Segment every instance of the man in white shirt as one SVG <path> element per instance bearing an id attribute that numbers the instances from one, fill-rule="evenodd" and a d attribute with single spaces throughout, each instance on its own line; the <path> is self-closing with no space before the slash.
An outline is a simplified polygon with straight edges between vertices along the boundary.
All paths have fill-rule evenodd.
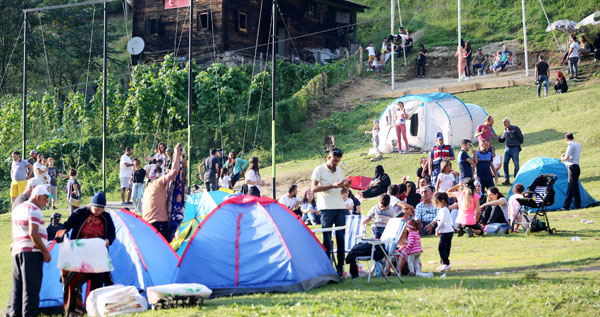
<path id="1" fill-rule="evenodd" d="M 343 170 L 337 166 L 342 158 L 343 152 L 336 148 L 330 152 L 326 163 L 318 166 L 314 169 L 311 177 L 312 183 L 311 190 L 316 195 L 317 207 L 321 215 L 322 228 L 328 228 L 334 225 L 337 227 L 345 226 L 345 206 L 341 191 L 342 187 L 347 189 L 351 186 L 351 181 L 346 184 Z M 343 276 L 343 270 L 345 254 L 345 230 L 336 230 L 337 254 L 337 270 L 339 277 Z M 323 232 L 323 243 L 328 255 L 333 257 L 332 248 L 331 232 Z"/>
<path id="2" fill-rule="evenodd" d="M 292 185 L 288 190 L 288 194 L 283 196 L 279 198 L 279 203 L 283 205 L 292 211 L 297 215 L 301 217 L 302 216 L 302 212 L 300 211 L 300 207 L 302 203 L 302 200 L 298 197 L 297 196 L 298 192 L 297 187 L 296 185 Z"/>
<path id="3" fill-rule="evenodd" d="M 581 152 L 581 145 L 574 141 L 573 133 L 565 133 L 565 140 L 568 145 L 565 153 L 561 155 L 561 161 L 565 163 L 568 171 L 568 184 L 567 195 L 563 207 L 564 210 L 570 210 L 572 200 L 574 200 L 574 205 L 575 209 L 581 209 L 581 200 L 579 186 L 580 169 L 579 164 Z"/>
<path id="4" fill-rule="evenodd" d="M 121 188 L 121 192 L 122 204 L 133 204 L 131 201 L 132 189 L 132 185 L 129 181 L 133 175 L 134 169 L 134 165 L 131 156 L 133 151 L 131 146 L 127 146 L 124 154 L 120 157 L 120 175 L 119 173 Z M 125 193 L 127 190 L 127 201 L 125 201 Z"/>

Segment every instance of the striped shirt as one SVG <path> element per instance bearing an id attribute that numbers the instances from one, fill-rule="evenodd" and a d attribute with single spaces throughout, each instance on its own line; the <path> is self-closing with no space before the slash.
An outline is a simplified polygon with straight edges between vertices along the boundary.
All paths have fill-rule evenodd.
<path id="1" fill-rule="evenodd" d="M 29 223 L 38 224 L 38 232 L 44 245 L 46 245 L 48 238 L 42 212 L 37 206 L 29 201 L 26 201 L 17 206 L 12 212 L 12 254 L 13 256 L 21 252 L 42 252 L 34 243 L 29 234 Z"/>
<path id="2" fill-rule="evenodd" d="M 406 255 L 410 255 L 416 253 L 423 252 L 419 233 L 418 229 L 414 231 L 409 231 L 408 234 L 408 238 L 406 248 Z"/>

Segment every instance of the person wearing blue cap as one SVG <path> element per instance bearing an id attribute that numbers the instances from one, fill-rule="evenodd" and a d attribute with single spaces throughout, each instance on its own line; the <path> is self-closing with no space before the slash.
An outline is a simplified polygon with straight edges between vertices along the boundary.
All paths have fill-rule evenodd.
<path id="1" fill-rule="evenodd" d="M 105 212 L 106 198 L 104 192 L 98 192 L 93 197 L 89 206 L 82 207 L 75 210 L 64 224 L 64 229 L 57 232 L 55 240 L 62 243 L 65 233 L 71 231 L 70 240 L 98 238 L 104 239 L 107 247 L 112 244 L 116 237 L 115 232 L 115 226 L 109 213 Z M 110 272 L 100 273 L 91 273 L 73 272 L 61 270 L 61 275 L 65 292 L 64 303 L 65 315 L 72 313 L 83 315 L 85 311 L 81 299 L 81 287 L 85 282 L 90 281 L 90 291 L 105 286 L 114 285 Z"/>
<path id="2" fill-rule="evenodd" d="M 429 169 L 432 173 L 432 184 L 435 184 L 438 176 L 440 172 L 440 167 L 442 160 L 455 160 L 455 155 L 451 146 L 444 144 L 444 138 L 442 132 L 438 132 L 436 136 L 437 145 L 434 146 L 430 152 Z"/>

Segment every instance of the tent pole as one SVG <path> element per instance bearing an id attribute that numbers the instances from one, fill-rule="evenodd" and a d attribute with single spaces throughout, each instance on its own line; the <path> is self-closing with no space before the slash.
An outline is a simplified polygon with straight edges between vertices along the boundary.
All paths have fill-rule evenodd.
<path id="1" fill-rule="evenodd" d="M 102 105 L 103 117 L 102 140 L 102 162 L 103 184 L 102 191 L 106 193 L 106 132 L 107 110 L 107 2 L 104 2 L 103 7 L 103 76 Z"/>
<path id="2" fill-rule="evenodd" d="M 396 7 L 397 5 L 399 15 L 399 19 L 400 27 L 403 27 L 402 15 L 401 14 L 400 4 L 399 0 L 397 0 Z M 407 65 L 406 54 L 405 47 L 405 43 L 403 40 L 402 46 L 403 50 L 404 64 L 405 68 Z M 407 35 L 408 34 L 408 30 L 406 30 Z"/>
<path id="3" fill-rule="evenodd" d="M 462 66 L 462 61 L 461 54 L 462 56 L 461 43 L 461 0 L 458 0 L 457 4 L 458 6 L 458 44 L 457 48 L 458 66 L 458 80 L 460 83 L 461 79 L 461 72 L 463 65 Z"/>
<path id="4" fill-rule="evenodd" d="M 524 52 L 525 68 L 525 72 L 526 76 L 529 76 L 528 61 L 527 37 L 526 23 L 525 6 L 525 0 L 521 0 L 522 8 L 522 20 L 523 26 L 524 46 Z"/>
<path id="5" fill-rule="evenodd" d="M 545 9 L 543 4 L 542 0 L 539 0 L 540 4 L 547 21 L 548 25 L 550 25 L 551 24 Z M 556 36 L 555 34 L 555 30 L 552 30 L 551 32 L 555 41 L 557 45 L 557 50 L 560 50 L 560 46 Z"/>
<path id="6" fill-rule="evenodd" d="M 23 24 L 24 32 L 24 39 L 23 46 L 24 44 L 23 55 L 23 81 L 22 104 L 22 157 L 25 157 L 26 153 L 27 133 L 27 47 L 28 36 L 27 27 L 27 12 L 24 12 L 24 26 Z"/>
<path id="7" fill-rule="evenodd" d="M 395 88 L 395 61 L 394 54 L 395 50 L 393 42 L 389 44 L 391 44 L 391 89 L 394 90 Z M 394 0 L 390 0 L 391 11 L 391 17 L 390 34 L 394 34 L 394 18 L 395 20 L 394 13 Z M 385 57 L 383 57 L 384 59 L 385 61 Z"/>
<path id="8" fill-rule="evenodd" d="M 272 145 L 271 143 L 272 151 L 272 186 L 273 196 L 272 198 L 276 200 L 276 163 L 275 150 L 276 142 L 275 144 L 276 112 L 276 71 L 277 67 L 276 62 L 276 49 L 275 49 L 277 42 L 277 25 L 276 4 L 276 0 L 272 0 L 272 5 L 273 32 L 272 45 L 272 109 Z"/>
<path id="9" fill-rule="evenodd" d="M 194 0 L 190 0 L 190 18 L 188 42 L 188 98 L 187 121 L 188 125 L 187 130 L 188 130 L 187 141 L 187 183 L 188 191 L 191 191 L 191 166 L 192 162 L 191 151 L 191 139 L 192 119 L 191 110 L 193 102 L 192 86 L 193 80 L 193 70 L 192 66 L 193 56 L 193 27 L 194 21 L 193 17 L 194 13 Z"/>

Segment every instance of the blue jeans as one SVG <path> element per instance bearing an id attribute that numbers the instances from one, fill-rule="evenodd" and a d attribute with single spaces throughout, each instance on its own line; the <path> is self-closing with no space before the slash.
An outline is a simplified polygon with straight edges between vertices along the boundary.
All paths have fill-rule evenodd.
<path id="1" fill-rule="evenodd" d="M 568 66 L 569 72 L 571 77 L 577 77 L 578 75 L 578 67 L 579 57 L 570 57 L 568 61 Z"/>
<path id="2" fill-rule="evenodd" d="M 485 64 L 481 63 L 477 64 L 475 64 L 472 66 L 472 70 L 473 74 L 478 74 L 479 76 L 478 69 L 481 69 L 483 74 L 485 75 L 486 73 L 485 68 Z"/>
<path id="3" fill-rule="evenodd" d="M 133 188 L 132 199 L 137 212 L 141 212 L 143 194 L 144 188 L 144 184 L 142 183 L 133 183 Z"/>
<path id="4" fill-rule="evenodd" d="M 537 93 L 538 97 L 540 96 L 541 88 L 542 84 L 543 84 L 545 91 L 546 95 L 548 91 L 548 76 L 546 75 L 539 75 L 537 79 L 538 81 L 537 89 Z"/>
<path id="5" fill-rule="evenodd" d="M 519 156 L 520 148 L 518 147 L 505 147 L 503 167 L 504 172 L 504 176 L 507 181 L 509 180 L 509 162 L 511 158 L 513 160 L 514 168 L 514 175 L 515 177 L 518 173 L 519 169 Z"/>
<path id="6" fill-rule="evenodd" d="M 314 213 L 308 212 L 306 213 L 304 213 L 302 217 L 302 221 L 306 223 L 307 219 L 308 220 L 312 221 L 310 222 L 316 224 L 321 224 L 320 218 L 315 215 Z"/>

